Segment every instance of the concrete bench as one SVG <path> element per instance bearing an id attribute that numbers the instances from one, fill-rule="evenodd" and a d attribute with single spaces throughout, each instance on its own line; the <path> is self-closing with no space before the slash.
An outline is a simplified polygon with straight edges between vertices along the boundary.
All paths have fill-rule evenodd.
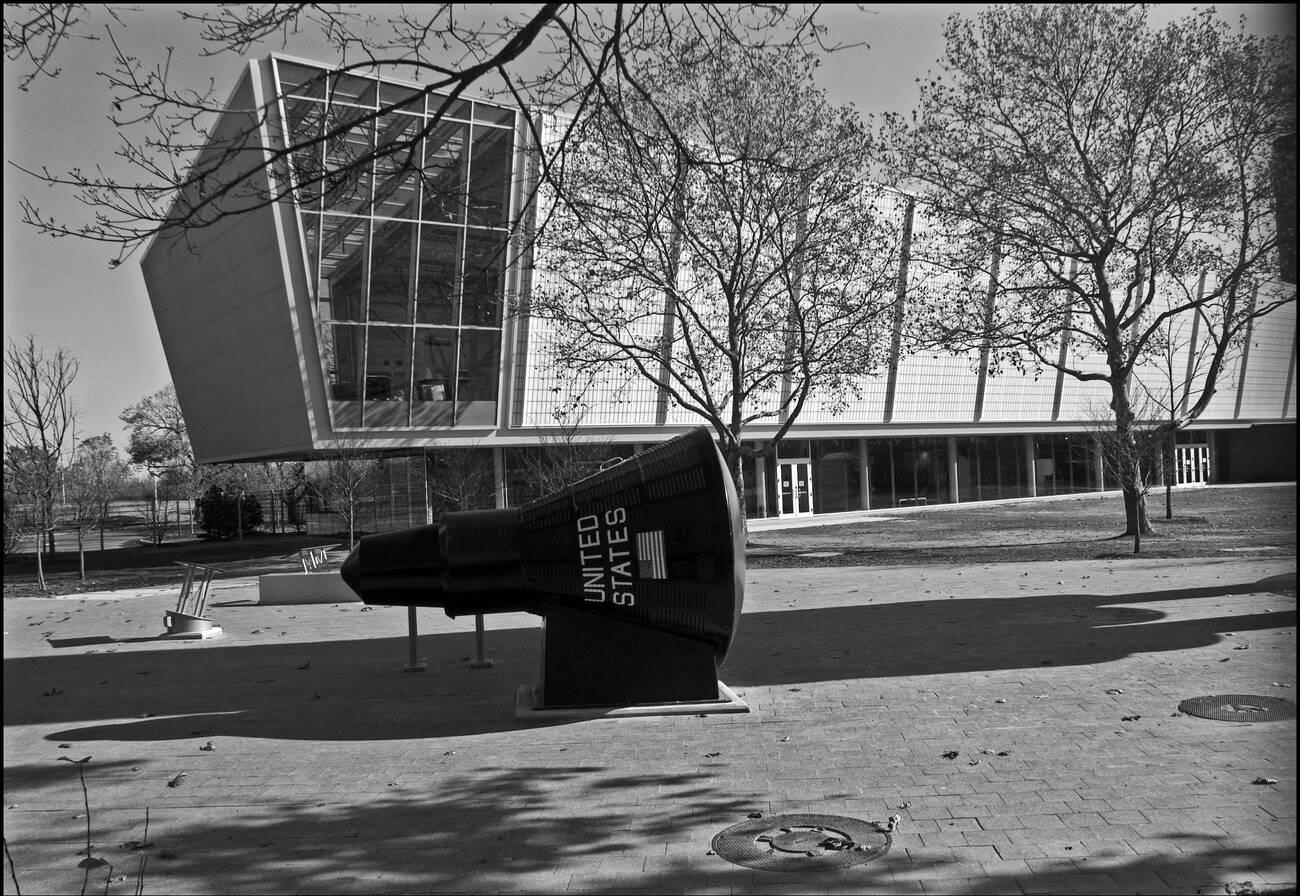
<path id="1" fill-rule="evenodd" d="M 360 600 L 337 571 L 306 573 L 272 573 L 259 576 L 259 605 L 310 604 L 356 602 Z"/>

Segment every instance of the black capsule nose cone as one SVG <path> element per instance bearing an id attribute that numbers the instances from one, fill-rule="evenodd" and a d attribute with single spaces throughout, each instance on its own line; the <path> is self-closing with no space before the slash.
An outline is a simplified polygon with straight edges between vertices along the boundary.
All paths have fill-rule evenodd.
<path id="1" fill-rule="evenodd" d="M 438 545 L 438 525 L 429 525 L 411 529 L 367 535 L 360 540 L 343 563 L 340 573 L 347 585 L 366 603 L 372 605 L 393 605 L 438 606 L 442 604 L 433 602 L 443 570 Z"/>
<path id="2" fill-rule="evenodd" d="M 341 568 L 341 576 L 349 587 L 360 597 L 362 596 L 361 579 L 361 545 L 359 542 L 344 562 Z"/>

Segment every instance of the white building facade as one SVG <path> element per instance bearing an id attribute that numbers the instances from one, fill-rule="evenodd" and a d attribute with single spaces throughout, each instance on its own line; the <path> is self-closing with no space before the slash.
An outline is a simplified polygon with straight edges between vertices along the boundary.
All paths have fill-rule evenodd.
<path id="1" fill-rule="evenodd" d="M 524 239 L 511 229 L 530 190 L 530 130 L 517 110 L 486 102 L 423 95 L 418 85 L 329 72 L 321 65 L 276 55 L 247 63 L 201 165 L 218 166 L 218 151 L 232 141 L 261 168 L 252 187 L 273 201 L 228 199 L 227 214 L 202 227 L 165 232 L 152 243 L 141 262 L 162 341 L 198 462 L 312 458 L 344 447 L 390 454 L 406 484 L 383 518 L 395 526 L 425 522 L 432 455 L 469 451 L 492 471 L 492 504 L 511 504 L 531 496 L 523 453 L 559 439 L 595 444 L 610 456 L 625 455 L 701 424 L 642 378 L 606 376 L 584 386 L 580 418 L 564 417 L 574 398 L 574 380 L 548 358 L 549 325 L 519 312 L 533 268 Z M 847 402 L 810 402 L 774 455 L 747 462 L 745 504 L 751 518 L 1094 491 L 1112 487 L 1088 432 L 1109 400 L 1105 389 L 1055 373 L 991 375 L 980 357 L 895 352 L 882 374 L 864 380 Z M 1294 301 L 1259 321 L 1225 374 L 1211 406 L 1180 438 L 1173 479 L 1181 484 L 1295 478 L 1296 332 Z M 314 151 L 280 159 L 285 133 L 330 135 Z M 911 202 L 899 209 L 920 239 L 926 225 Z M 747 431 L 757 448 L 777 429 L 775 421 Z M 921 283 L 921 272 L 904 271 L 901 298 Z M 403 151 L 374 157 L 376 148 L 394 144 Z M 239 165 L 239 155 L 226 152 L 219 165 Z M 430 130 L 431 117 L 444 105 L 442 120 Z"/>

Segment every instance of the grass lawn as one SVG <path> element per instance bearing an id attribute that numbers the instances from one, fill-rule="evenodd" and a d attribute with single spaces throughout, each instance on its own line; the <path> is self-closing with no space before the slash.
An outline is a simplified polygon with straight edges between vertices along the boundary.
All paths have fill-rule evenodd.
<path id="1" fill-rule="evenodd" d="M 748 562 L 751 567 L 806 565 L 902 565 L 910 563 L 977 563 L 1132 558 L 1134 546 L 1132 537 L 1121 536 L 1125 523 L 1122 498 L 1117 492 L 1048 499 L 912 509 L 900 512 L 883 511 L 864 522 L 820 527 L 752 532 Z M 1173 490 L 1173 517 L 1166 520 L 1164 490 L 1149 494 L 1148 509 L 1154 532 L 1141 540 L 1141 558 L 1294 556 L 1296 544 L 1296 485 L 1288 485 L 1190 487 Z M 805 557 L 810 553 L 836 553 L 835 557 Z"/>
<path id="2" fill-rule="evenodd" d="M 866 522 L 752 532 L 746 561 L 750 568 L 849 565 L 963 564 L 1049 560 L 1114 559 L 1134 556 L 1132 537 L 1118 537 L 1125 523 L 1120 495 L 1108 493 L 1047 500 L 921 508 L 874 513 Z M 1294 556 L 1296 544 L 1296 485 L 1220 486 L 1174 490 L 1172 519 L 1164 519 L 1164 491 L 1150 494 L 1149 508 L 1155 532 L 1142 540 L 1141 558 Z M 337 539 L 318 536 L 256 535 L 216 542 L 194 541 L 86 552 L 87 581 L 79 581 L 76 551 L 62 551 L 46 561 L 46 577 L 52 595 L 180 584 L 184 575 L 177 562 L 194 562 L 218 567 L 223 578 L 300 570 L 296 551 L 307 546 L 337 543 Z M 32 555 L 17 555 L 4 558 L 4 597 L 39 597 Z"/>

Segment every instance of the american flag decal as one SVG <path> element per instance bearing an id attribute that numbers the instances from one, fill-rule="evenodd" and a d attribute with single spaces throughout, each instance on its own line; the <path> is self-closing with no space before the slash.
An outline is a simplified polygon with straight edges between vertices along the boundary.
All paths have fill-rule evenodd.
<path id="1" fill-rule="evenodd" d="M 667 574 L 664 547 L 664 534 L 662 530 L 647 531 L 637 534 L 637 544 L 638 574 L 640 578 L 667 579 Z"/>

